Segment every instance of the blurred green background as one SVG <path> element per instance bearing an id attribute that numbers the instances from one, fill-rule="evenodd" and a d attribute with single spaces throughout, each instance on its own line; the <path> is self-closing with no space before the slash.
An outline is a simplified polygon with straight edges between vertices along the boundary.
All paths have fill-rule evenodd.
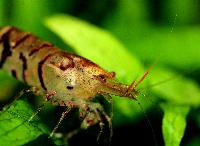
<path id="1" fill-rule="evenodd" d="M 0 26 L 10 25 L 18 27 L 26 31 L 31 32 L 43 39 L 51 42 L 59 47 L 86 57 L 101 65 L 107 70 L 114 70 L 119 74 L 118 79 L 121 82 L 129 83 L 137 77 L 137 80 L 152 64 L 153 67 L 147 80 L 142 83 L 140 90 L 147 97 L 140 97 L 141 103 L 151 122 L 153 131 L 158 145 L 184 145 L 193 146 L 200 145 L 200 88 L 199 90 L 200 77 L 200 0 L 123 0 L 61 0 L 57 1 L 47 0 L 0 0 Z M 152 132 L 144 113 L 137 104 L 133 105 L 130 100 L 124 100 L 118 97 L 114 97 L 114 134 L 110 145 L 122 144 L 125 145 L 155 145 L 155 143 Z M 79 25 L 85 27 L 80 21 L 70 17 L 70 15 L 95 25 L 118 39 L 105 43 L 103 37 L 103 33 L 96 31 L 100 34 L 94 34 L 88 38 L 99 36 L 95 41 L 100 41 L 99 44 L 104 44 L 105 48 L 99 51 L 102 47 L 96 47 L 89 44 L 90 50 L 84 50 L 84 43 L 80 44 L 84 36 L 78 36 L 78 30 L 72 25 Z M 3 106 L 8 97 L 12 97 L 25 86 L 7 75 L 7 73 L 0 71 L 0 100 Z M 67 142 L 70 145 L 97 145 L 95 136 L 98 126 L 79 133 Z M 47 111 L 39 115 L 45 125 L 50 129 L 52 129 L 63 109 L 47 107 Z M 48 136 L 42 132 L 33 138 L 23 143 L 29 145 L 63 145 L 62 140 L 54 139 L 47 139 Z M 63 131 L 72 126 L 70 120 L 76 123 L 76 115 L 71 115 L 63 123 L 68 123 L 59 130 L 66 133 L 71 130 Z M 135 61 L 132 66 L 115 65 L 112 61 L 121 62 L 126 65 L 129 59 L 126 58 L 134 58 Z M 78 44 L 74 44 L 69 38 L 67 28 L 76 34 L 73 37 Z M 93 26 L 89 24 L 88 29 L 83 34 L 92 34 Z M 120 43 L 116 45 L 119 49 L 112 50 L 112 41 Z M 66 24 L 66 31 L 65 26 L 62 22 L 62 17 L 64 22 L 74 22 L 71 24 Z M 123 57 L 120 57 L 120 49 L 125 50 L 126 54 L 122 51 Z M 107 50 L 107 55 L 99 52 Z M 44 122 L 47 117 L 49 118 L 49 123 Z M 102 139 L 106 139 L 109 135 L 105 135 Z M 30 102 L 37 104 L 32 99 Z M 62 34 L 62 29 L 66 34 Z M 0 138 L 1 145 L 3 140 Z M 106 143 L 100 142 L 99 145 Z M 131 71 L 134 71 L 132 76 Z M 57 14 L 64 14 L 65 16 Z"/>

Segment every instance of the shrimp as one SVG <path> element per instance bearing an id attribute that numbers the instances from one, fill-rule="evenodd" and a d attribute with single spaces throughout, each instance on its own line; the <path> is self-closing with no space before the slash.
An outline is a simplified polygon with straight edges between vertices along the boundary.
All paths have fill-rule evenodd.
<path id="1" fill-rule="evenodd" d="M 74 107 L 79 109 L 80 116 L 83 120 L 81 126 L 87 128 L 98 123 L 101 129 L 101 134 L 104 124 L 102 119 L 106 119 L 111 130 L 112 128 L 112 119 L 104 110 L 100 103 L 93 102 L 94 97 L 98 94 L 103 95 L 109 102 L 113 101 L 110 95 L 114 95 L 137 100 L 137 94 L 139 93 L 135 88 L 142 82 L 149 72 L 149 70 L 144 74 L 138 82 L 134 81 L 129 85 L 115 82 L 115 72 L 107 72 L 98 65 L 83 57 L 70 53 L 62 51 L 50 43 L 39 39 L 31 33 L 21 31 L 20 29 L 11 26 L 7 26 L 0 29 L 0 68 L 5 70 L 17 79 L 34 88 L 34 90 L 28 90 L 36 93 L 36 92 L 43 96 L 45 101 L 49 101 L 53 104 L 56 104 L 60 106 L 65 106 L 66 108 L 57 124 L 50 135 L 51 138 L 64 118 Z M 29 119 L 29 121 L 36 115 L 41 108 Z M 112 129 L 111 131 L 110 137 L 112 135 Z"/>

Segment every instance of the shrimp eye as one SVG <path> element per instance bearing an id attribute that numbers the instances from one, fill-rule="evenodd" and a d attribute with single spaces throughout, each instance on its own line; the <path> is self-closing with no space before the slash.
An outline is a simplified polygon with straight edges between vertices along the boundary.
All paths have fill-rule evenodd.
<path id="1" fill-rule="evenodd" d="M 105 75 L 101 74 L 98 76 L 102 79 L 105 79 Z"/>
<path id="2" fill-rule="evenodd" d="M 104 74 L 100 74 L 98 75 L 93 75 L 94 77 L 102 82 L 106 82 L 106 76 Z"/>
<path id="3" fill-rule="evenodd" d="M 106 78 L 105 75 L 101 74 L 97 76 L 103 81 L 106 82 Z"/>
<path id="4" fill-rule="evenodd" d="M 72 86 L 67 86 L 67 89 L 71 90 L 75 87 Z"/>

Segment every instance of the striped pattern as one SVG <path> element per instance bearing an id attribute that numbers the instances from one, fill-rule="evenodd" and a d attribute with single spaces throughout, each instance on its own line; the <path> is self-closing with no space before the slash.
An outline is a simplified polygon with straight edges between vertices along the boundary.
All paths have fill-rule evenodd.
<path id="1" fill-rule="evenodd" d="M 48 42 L 42 41 L 30 33 L 24 32 L 14 27 L 7 26 L 0 29 L 0 68 L 2 68 L 8 71 L 12 75 L 16 78 L 27 83 L 27 84 L 41 88 L 45 90 L 47 90 L 44 84 L 42 74 L 42 69 L 44 64 L 47 59 L 55 54 L 55 53 L 60 52 L 58 48 L 54 47 L 53 45 Z"/>
<path id="2" fill-rule="evenodd" d="M 80 79 L 82 83 L 81 82 L 80 93 L 83 91 L 89 95 L 85 95 L 85 98 L 90 98 L 96 94 L 96 90 L 89 91 L 86 89 L 94 87 L 91 83 L 95 84 L 94 77 L 100 74 L 99 78 L 114 78 L 114 73 L 109 73 L 104 70 L 99 66 L 91 61 L 84 58 L 67 52 L 63 52 L 48 42 L 39 39 L 30 33 L 22 31 L 14 27 L 7 26 L 7 27 L 0 28 L 0 67 L 8 72 L 17 79 L 21 81 L 26 82 L 29 86 L 33 86 L 38 88 L 46 93 L 55 90 L 55 86 L 58 84 L 63 84 L 62 89 L 58 89 L 57 93 L 63 93 L 58 96 L 62 96 L 65 94 L 72 95 L 72 90 L 71 86 L 67 87 L 64 87 L 65 80 L 71 80 L 70 75 L 71 77 L 70 70 L 75 72 L 72 72 L 77 75 L 77 80 Z M 56 70 L 60 70 L 61 72 L 65 72 L 65 75 L 69 77 L 68 79 L 64 78 L 59 78 L 59 75 L 55 75 Z M 80 77 L 79 72 L 86 72 L 91 73 L 91 75 Z M 73 96 L 77 96 L 77 92 L 73 90 Z M 70 94 L 64 92 L 66 88 L 67 91 L 71 90 Z M 50 63 L 53 67 L 53 70 L 49 68 Z M 84 95 L 80 95 L 81 98 Z M 102 82 L 102 79 L 99 81 Z"/>

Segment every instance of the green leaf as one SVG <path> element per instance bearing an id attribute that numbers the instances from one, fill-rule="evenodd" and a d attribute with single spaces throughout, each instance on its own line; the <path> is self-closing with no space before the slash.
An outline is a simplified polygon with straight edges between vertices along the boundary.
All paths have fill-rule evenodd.
<path id="1" fill-rule="evenodd" d="M 183 69 L 188 68 L 190 69 L 199 66 L 200 62 L 200 45 L 199 47 L 200 38 L 199 36 L 200 30 L 198 26 L 187 25 L 183 22 L 191 23 L 195 19 L 191 19 L 197 17 L 195 11 L 199 10 L 194 2 L 188 0 L 184 1 L 179 0 L 175 2 L 172 0 L 162 2 L 163 6 L 162 12 L 167 12 L 161 14 L 161 21 L 156 21 L 149 17 L 152 13 L 151 9 L 147 10 L 147 5 L 146 1 L 140 2 L 142 1 L 125 0 L 119 0 L 117 7 L 111 18 L 110 16 L 104 25 L 109 30 L 119 38 L 129 49 L 131 51 L 137 54 L 143 61 L 148 62 L 152 62 L 159 57 L 159 64 L 169 64 L 174 67 L 178 67 Z M 153 20 L 156 23 L 152 23 Z M 163 25 L 163 19 L 165 22 Z"/>
<path id="2" fill-rule="evenodd" d="M 152 90 L 154 92 L 161 98 L 166 100 L 169 102 L 176 104 L 181 104 L 193 106 L 195 107 L 200 106 L 200 92 L 199 85 L 194 80 L 181 76 L 181 75 L 170 70 L 165 68 L 154 68 L 156 69 L 152 70 L 151 76 L 152 84 L 158 84 L 158 86 L 153 87 Z M 164 83 L 159 84 L 160 81 L 164 81 L 165 78 L 166 82 Z"/>
<path id="3" fill-rule="evenodd" d="M 133 79 L 136 79 L 136 76 L 140 75 L 141 76 L 144 72 L 140 63 L 135 57 L 134 55 L 127 51 L 127 49 L 111 34 L 107 31 L 99 28 L 82 20 L 76 18 L 68 15 L 57 15 L 47 19 L 45 23 L 46 26 L 60 37 L 63 41 L 74 49 L 77 53 L 77 54 L 89 59 L 96 63 L 105 69 L 109 71 L 115 71 L 120 81 L 124 83 L 131 83 Z M 114 117 L 114 124 L 118 124 L 127 122 L 137 118 L 138 116 L 142 114 L 141 110 L 135 110 L 139 106 L 133 101 L 115 97 L 114 100 L 114 108 L 117 113 Z M 149 107 L 151 104 L 146 104 L 144 108 Z"/>
<path id="4" fill-rule="evenodd" d="M 199 67 L 200 59 L 200 50 L 199 43 L 200 39 L 198 35 L 200 31 L 199 27 L 186 27 L 176 28 L 176 31 L 172 32 L 170 32 L 170 28 L 164 27 L 160 29 L 157 29 L 152 26 L 150 26 L 150 28 L 146 30 L 145 36 L 147 34 L 152 34 L 147 37 L 143 36 L 139 41 L 134 41 L 134 40 L 126 44 L 127 45 L 131 48 L 135 47 L 136 49 L 132 50 L 140 56 L 142 60 L 149 61 L 154 61 L 159 55 L 159 63 L 163 64 L 162 63 L 171 65 L 171 66 L 183 69 L 189 69 L 187 70 Z M 132 36 L 132 38 L 136 37 L 138 36 Z M 132 43 L 132 42 L 136 42 L 137 43 Z"/>
<path id="5" fill-rule="evenodd" d="M 163 135 L 165 143 L 166 146 L 179 146 L 182 138 L 184 134 L 184 132 L 186 125 L 186 117 L 189 112 L 190 108 L 189 106 L 184 106 L 168 104 L 162 104 L 161 106 L 164 111 L 164 117 L 162 123 L 162 127 Z"/>
<path id="6" fill-rule="evenodd" d="M 45 133 L 49 133 L 46 127 L 35 117 L 34 118 L 32 121 L 28 122 L 28 119 L 32 116 L 33 112 L 30 105 L 24 101 L 22 100 L 18 100 L 18 101 L 13 103 L 7 110 L 3 111 L 0 112 L 0 145 L 7 145 L 11 146 L 22 145 L 35 139 L 39 136 Z"/>
<path id="7" fill-rule="evenodd" d="M 108 70 L 112 72 L 112 70 L 116 72 L 118 77 L 124 81 L 129 82 L 133 80 L 136 76 L 142 69 L 140 62 L 135 58 L 133 54 L 130 54 L 124 46 L 113 36 L 108 32 L 84 21 L 68 15 L 56 15 L 46 20 L 46 26 L 60 37 L 65 42 L 73 48 L 78 54 L 91 60 Z"/>
<path id="8" fill-rule="evenodd" d="M 5 0 L 1 0 L 0 3 L 0 26 L 4 25 L 5 20 L 6 22 L 5 11 L 5 7 L 6 1 Z"/>

